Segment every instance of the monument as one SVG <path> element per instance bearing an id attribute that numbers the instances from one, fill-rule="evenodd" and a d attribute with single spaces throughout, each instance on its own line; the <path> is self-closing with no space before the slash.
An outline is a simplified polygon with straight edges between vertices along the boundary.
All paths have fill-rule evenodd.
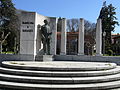
<path id="1" fill-rule="evenodd" d="M 21 24 L 20 29 L 21 29 L 20 36 L 20 53 L 21 55 L 25 55 L 26 58 L 25 59 L 35 60 L 36 58 L 37 57 L 41 55 L 56 55 L 56 51 L 57 35 L 57 22 L 58 18 L 54 17 L 48 17 L 38 14 L 34 12 L 31 12 L 21 11 L 20 14 Z M 61 42 L 60 55 L 66 55 L 66 44 L 67 40 L 66 29 L 66 20 L 65 18 L 61 18 L 62 23 L 61 26 Z M 78 55 L 84 55 L 84 20 L 82 17 L 80 20 L 79 30 L 78 49 Z M 99 18 L 97 22 L 96 35 L 96 56 L 100 56 L 102 55 L 101 50 L 102 44 L 101 42 L 102 38 L 101 36 L 102 28 L 100 19 Z M 40 25 L 39 29 L 38 26 L 38 25 Z"/>
<path id="2" fill-rule="evenodd" d="M 79 32 L 78 47 L 79 47 L 78 51 L 78 55 L 66 55 L 66 43 L 67 39 L 66 34 L 66 19 L 62 17 L 62 21 L 61 42 L 61 48 L 60 55 L 56 55 L 56 51 L 57 31 L 57 18 L 55 17 L 48 17 L 32 12 L 21 11 L 20 14 L 20 50 L 19 60 L 24 60 L 26 61 L 6 61 L 2 62 L 2 64 L 0 68 L 0 89 L 6 89 L 10 90 L 10 89 L 31 90 L 83 90 L 111 90 L 116 88 L 119 90 L 120 88 L 120 67 L 118 66 L 114 63 L 92 62 L 87 62 L 94 60 L 98 61 L 99 60 L 103 61 L 106 59 L 103 59 L 101 51 L 101 43 L 102 41 L 101 36 L 102 32 L 101 19 L 97 19 L 96 38 L 96 56 L 85 56 L 84 53 L 84 19 L 82 18 L 80 19 Z M 36 56 L 38 56 L 38 60 L 40 55 L 44 59 L 42 62 L 38 61 L 34 61 L 36 60 Z M 54 56 L 55 61 L 53 61 L 52 57 L 50 56 Z M 47 61 L 51 59 L 51 63 Z M 30 60 L 29 63 L 27 60 Z M 61 60 L 65 60 L 66 61 L 61 61 Z M 84 61 L 85 62 L 80 62 L 80 61 Z M 72 63 L 71 61 L 67 60 L 72 60 Z M 44 61 L 45 59 L 47 62 Z M 78 60 L 79 62 L 76 61 Z"/>

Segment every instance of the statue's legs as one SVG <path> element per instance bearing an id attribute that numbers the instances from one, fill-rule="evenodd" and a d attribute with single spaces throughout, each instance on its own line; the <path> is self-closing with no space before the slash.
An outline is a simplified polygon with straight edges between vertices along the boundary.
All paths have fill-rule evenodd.
<path id="1" fill-rule="evenodd" d="M 50 39 L 48 39 L 47 42 L 47 54 L 50 55 Z"/>
<path id="2" fill-rule="evenodd" d="M 43 49 L 45 55 L 47 52 L 46 53 L 47 49 L 46 51 L 47 46 L 46 48 L 46 41 L 44 37 L 43 40 Z"/>
<path id="3" fill-rule="evenodd" d="M 43 46 L 44 54 L 50 55 L 50 39 L 47 39 L 47 41 L 44 37 L 43 42 Z"/>

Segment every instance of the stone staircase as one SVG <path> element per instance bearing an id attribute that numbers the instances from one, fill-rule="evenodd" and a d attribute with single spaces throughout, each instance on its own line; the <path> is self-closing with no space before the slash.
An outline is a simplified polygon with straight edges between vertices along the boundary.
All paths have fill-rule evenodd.
<path id="1" fill-rule="evenodd" d="M 32 62 L 8 61 L 4 61 L 3 63 L 2 61 L 2 65 L 0 68 L 0 88 L 4 90 L 27 90 L 120 90 L 120 67 L 113 63 L 105 63 L 87 62 Z"/>

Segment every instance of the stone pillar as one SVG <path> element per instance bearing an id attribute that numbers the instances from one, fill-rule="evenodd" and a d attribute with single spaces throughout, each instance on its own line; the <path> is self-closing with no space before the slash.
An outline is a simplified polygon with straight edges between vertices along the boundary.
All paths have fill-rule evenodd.
<path id="1" fill-rule="evenodd" d="M 102 55 L 101 50 L 102 52 L 102 28 L 101 19 L 97 19 L 97 23 L 96 32 L 96 56 L 101 56 Z"/>
<path id="2" fill-rule="evenodd" d="M 52 32 L 50 44 L 50 54 L 52 55 L 56 55 L 56 50 L 57 36 L 57 18 L 51 17 L 50 20 L 50 28 Z"/>
<path id="3" fill-rule="evenodd" d="M 61 37 L 61 50 L 60 55 L 66 55 L 66 19 L 64 17 L 62 20 L 62 24 Z"/>
<path id="4" fill-rule="evenodd" d="M 82 18 L 80 18 L 80 21 L 79 32 L 78 45 L 78 55 L 84 55 L 84 19 Z"/>

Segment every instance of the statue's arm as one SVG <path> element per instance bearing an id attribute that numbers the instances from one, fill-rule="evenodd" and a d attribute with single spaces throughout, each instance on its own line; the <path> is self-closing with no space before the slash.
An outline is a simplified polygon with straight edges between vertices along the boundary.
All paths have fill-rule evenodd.
<path id="1" fill-rule="evenodd" d="M 52 30 L 51 32 L 50 28 L 49 26 L 49 31 L 48 35 L 52 35 Z"/>

